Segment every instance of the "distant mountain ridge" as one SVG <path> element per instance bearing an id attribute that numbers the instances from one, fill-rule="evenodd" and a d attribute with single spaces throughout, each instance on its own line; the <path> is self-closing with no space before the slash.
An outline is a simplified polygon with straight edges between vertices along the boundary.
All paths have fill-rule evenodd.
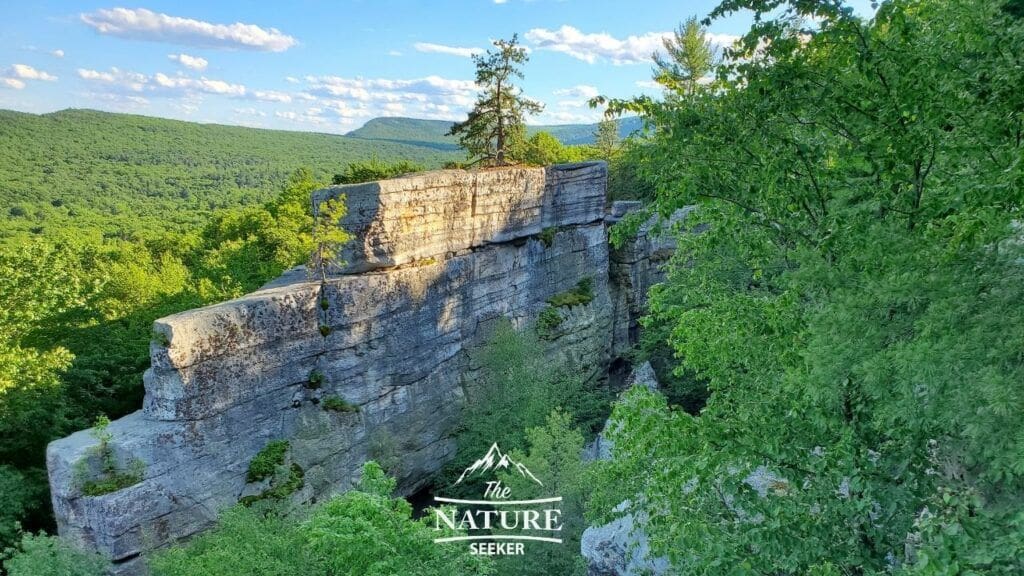
<path id="1" fill-rule="evenodd" d="M 446 135 L 453 122 L 441 120 L 429 120 L 400 117 L 379 117 L 370 120 L 362 127 L 346 134 L 347 137 L 435 148 L 441 150 L 457 150 L 459 146 L 456 138 Z M 532 135 L 541 131 L 549 132 L 564 145 L 593 144 L 595 140 L 594 134 L 599 126 L 595 124 L 541 125 L 527 127 L 527 134 Z M 623 118 L 618 120 L 620 136 L 624 138 L 642 127 L 642 120 L 637 116 Z"/>

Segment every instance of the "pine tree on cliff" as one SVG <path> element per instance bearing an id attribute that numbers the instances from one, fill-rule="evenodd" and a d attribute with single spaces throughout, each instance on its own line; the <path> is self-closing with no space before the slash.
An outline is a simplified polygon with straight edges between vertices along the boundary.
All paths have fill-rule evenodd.
<path id="1" fill-rule="evenodd" d="M 495 50 L 489 50 L 486 54 L 473 56 L 476 67 L 476 82 L 481 90 L 474 108 L 470 112 L 467 119 L 452 126 L 449 135 L 458 136 L 461 144 L 476 161 L 494 165 L 505 165 L 510 136 L 523 129 L 524 115 L 539 113 L 543 108 L 542 104 L 523 96 L 521 88 L 515 85 L 515 78 L 523 79 L 521 67 L 528 59 L 526 49 L 519 45 L 517 35 L 513 35 L 512 40 L 494 40 Z"/>

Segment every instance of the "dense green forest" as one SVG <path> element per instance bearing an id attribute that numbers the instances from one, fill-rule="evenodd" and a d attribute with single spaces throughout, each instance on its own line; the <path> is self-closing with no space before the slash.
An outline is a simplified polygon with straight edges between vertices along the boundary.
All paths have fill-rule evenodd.
<path id="1" fill-rule="evenodd" d="M 393 142 L 374 141 L 333 135 L 202 124 L 157 118 L 83 110 L 66 110 L 41 116 L 0 110 L 0 205 L 5 206 L 0 218 L 0 242 L 23 241 L 27 234 L 53 237 L 74 230 L 77 235 L 135 236 L 201 226 L 215 210 L 261 204 L 278 194 L 290 174 L 300 167 L 308 168 L 317 181 L 327 181 L 347 164 L 378 159 L 385 161 L 400 159 L 434 168 L 459 156 L 453 151 Z"/>
<path id="2" fill-rule="evenodd" d="M 656 129 L 632 138 L 612 159 L 612 196 L 642 198 L 648 213 L 667 214 L 693 204 L 665 282 L 653 289 L 636 360 L 653 359 L 668 387 L 667 394 L 634 389 L 616 403 L 610 428 L 614 459 L 582 466 L 576 458 L 608 395 L 581 389 L 573 366 L 550 366 L 537 354 L 537 334 L 502 328 L 479 360 L 482 392 L 467 416 L 459 456 L 474 453 L 499 421 L 503 444 L 532 468 L 549 469 L 574 516 L 595 524 L 628 512 L 644 518 L 652 554 L 668 559 L 672 573 L 715 575 L 1012 575 L 1024 573 L 1024 262 L 1020 215 L 1024 194 L 1024 4 L 1019 0 L 888 0 L 867 20 L 833 0 L 723 0 L 708 22 L 748 9 L 757 15 L 747 35 L 725 54 L 712 51 L 701 22 L 688 20 L 653 70 L 664 99 L 604 100 L 611 114 L 636 114 Z M 292 174 L 283 194 L 214 215 L 195 231 L 138 241 L 109 237 L 101 243 L 34 240 L 0 254 L 0 496 L 0 542 L 22 541 L 10 568 L 14 576 L 45 573 L 42 567 L 68 566 L 67 574 L 94 575 L 100 562 L 51 539 L 20 535 L 17 520 L 30 529 L 47 528 L 41 454 L 45 442 L 104 413 L 114 416 L 136 407 L 150 321 L 165 312 L 237 295 L 305 256 L 310 247 L 306 195 L 336 167 Z M 314 508 L 300 511 L 231 509 L 211 533 L 154 559 L 156 574 L 220 575 L 241 569 L 250 574 L 523 574 L 523 566 L 462 556 L 438 558 L 403 502 L 391 498 L 387 462 L 368 465 L 365 485 Z M 528 566 L 530 574 L 581 574 L 586 570 L 569 546 Z M 523 155 L 533 161 L 592 155 L 594 150 L 567 150 L 551 136 L 532 136 Z M 640 218 L 629 218 L 612 230 L 616 242 L 634 232 Z M 566 538 L 575 545 L 584 521 L 576 520 Z M 388 546 L 399 537 L 413 546 Z"/>

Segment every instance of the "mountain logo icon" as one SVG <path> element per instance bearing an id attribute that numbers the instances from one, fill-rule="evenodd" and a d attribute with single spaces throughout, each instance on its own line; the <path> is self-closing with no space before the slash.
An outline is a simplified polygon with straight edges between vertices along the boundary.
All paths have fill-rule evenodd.
<path id="1" fill-rule="evenodd" d="M 455 483 L 455 486 L 459 484 L 466 478 L 476 474 L 480 474 L 492 470 L 508 469 L 518 471 L 522 476 L 531 480 L 542 486 L 544 484 L 538 479 L 537 479 L 527 467 L 521 463 L 513 461 L 508 455 L 501 452 L 497 444 L 498 443 L 494 443 L 485 455 L 466 468 Z"/>

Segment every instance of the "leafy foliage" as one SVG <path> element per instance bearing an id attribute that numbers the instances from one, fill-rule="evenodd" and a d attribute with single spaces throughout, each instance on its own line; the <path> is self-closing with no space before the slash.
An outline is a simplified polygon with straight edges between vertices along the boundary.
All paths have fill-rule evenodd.
<path id="1" fill-rule="evenodd" d="M 616 410 L 612 430 L 616 460 L 604 467 L 592 508 L 603 516 L 625 499 L 648 514 L 653 553 L 667 555 L 678 572 L 702 574 L 1012 574 L 1024 571 L 1021 526 L 1024 486 L 1020 340 L 1024 299 L 1018 224 L 1023 178 L 1021 150 L 1024 25 L 995 2 L 897 0 L 882 3 L 873 19 L 863 22 L 841 3 L 727 0 L 711 16 L 717 18 L 748 8 L 759 17 L 719 70 L 715 85 L 679 91 L 663 102 L 632 101 L 658 129 L 644 144 L 648 160 L 637 169 L 656 189 L 655 209 L 662 213 L 693 203 L 707 232 L 682 237 L 667 281 L 651 293 L 651 321 L 660 324 L 682 372 L 706 382 L 710 396 L 699 417 L 668 408 L 663 396 L 633 390 Z"/>
<path id="2" fill-rule="evenodd" d="M 333 184 L 354 184 L 386 179 L 422 171 L 425 169 L 422 165 L 403 160 L 392 162 L 385 162 L 373 156 L 369 161 L 349 164 L 343 173 L 334 175 Z"/>
<path id="3" fill-rule="evenodd" d="M 194 539 L 188 544 L 160 553 L 149 562 L 155 576 L 203 576 L 227 574 L 244 574 L 256 576 L 281 576 L 314 574 L 349 575 L 370 575 L 415 574 L 423 576 L 458 574 L 492 574 L 493 567 L 488 557 L 470 555 L 465 547 L 434 544 L 433 538 L 456 535 L 450 529 L 437 533 L 429 523 L 412 519 L 412 508 L 404 499 L 392 497 L 396 483 L 373 461 L 364 464 L 362 478 L 356 489 L 340 495 L 297 516 L 237 506 L 223 512 L 216 528 Z"/>
<path id="4" fill-rule="evenodd" d="M 479 378 L 467 391 L 468 400 L 458 441 L 457 455 L 445 469 L 442 484 L 450 487 L 463 470 L 495 443 L 507 451 L 526 448 L 527 429 L 544 425 L 551 410 L 559 407 L 572 418 L 572 424 L 590 435 L 602 425 L 610 399 L 607 389 L 586 384 L 583 370 L 564 359 L 550 357 L 545 351 L 545 343 L 532 331 L 517 332 L 508 321 L 497 323 L 487 344 L 473 354 L 473 364 L 480 367 Z M 455 489 L 477 496 L 483 492 L 480 484 L 464 482 Z"/>
<path id="5" fill-rule="evenodd" d="M 310 551 L 301 526 L 301 519 L 236 505 L 221 513 L 216 527 L 193 539 L 186 545 L 172 548 L 149 558 L 149 566 L 154 576 L 207 576 L 233 574 L 245 574 L 255 576 L 304 576 L 324 573 L 322 560 Z"/>
<path id="6" fill-rule="evenodd" d="M 569 575 L 582 575 L 587 573 L 585 563 L 579 553 L 582 533 L 586 526 L 584 520 L 584 507 L 589 495 L 587 466 L 580 457 L 584 447 L 584 436 L 573 426 L 573 417 L 563 411 L 553 410 L 542 425 L 526 430 L 526 450 L 510 452 L 511 459 L 523 464 L 536 476 L 543 479 L 544 486 L 540 486 L 518 473 L 503 472 L 499 476 L 502 484 L 510 488 L 517 499 L 541 498 L 554 494 L 563 497 L 560 506 L 563 530 L 558 534 L 564 543 L 559 546 L 527 544 L 525 552 L 530 561 L 524 563 L 522 558 L 507 557 L 498 562 L 498 574 L 546 576 L 550 574 Z"/>
<path id="7" fill-rule="evenodd" d="M 4 554 L 5 559 L 3 566 L 9 576 L 101 576 L 106 573 L 107 563 L 101 556 L 76 549 L 60 538 L 25 533 L 16 547 L 7 549 Z"/>

